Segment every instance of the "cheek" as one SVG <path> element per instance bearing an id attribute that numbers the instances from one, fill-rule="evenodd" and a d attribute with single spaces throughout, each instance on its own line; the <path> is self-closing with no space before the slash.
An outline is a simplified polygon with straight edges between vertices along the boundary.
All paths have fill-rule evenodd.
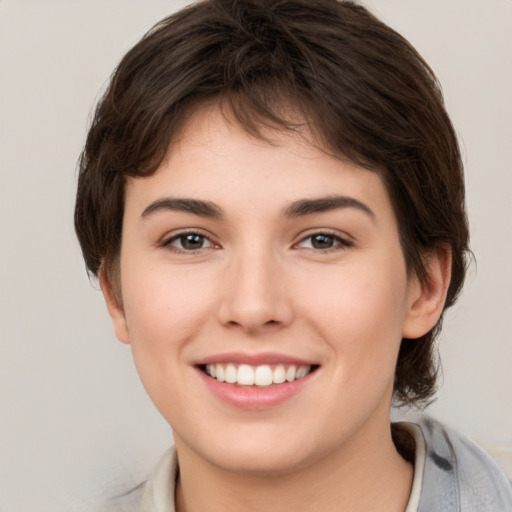
<path id="1" fill-rule="evenodd" d="M 338 360 L 345 362 L 337 367 L 346 373 L 349 367 L 356 368 L 360 376 L 362 368 L 379 373 L 380 369 L 385 373 L 393 372 L 396 356 L 401 340 L 402 324 L 405 311 L 407 284 L 405 270 L 398 265 L 396 270 L 392 264 L 386 267 L 362 266 L 356 267 L 355 265 L 340 272 L 333 272 L 327 277 L 310 282 L 306 306 L 309 312 L 309 317 L 328 344 Z"/>
<path id="2" fill-rule="evenodd" d="M 172 364 L 182 349 L 194 335 L 210 313 L 212 292 L 210 286 L 205 286 L 210 280 L 182 269 L 177 270 L 165 265 L 154 268 L 134 265 L 128 262 L 123 269 L 122 289 L 128 332 L 135 360 L 138 367 L 143 363 L 155 365 L 159 367 Z"/>
<path id="3" fill-rule="evenodd" d="M 368 268 L 358 269 L 352 268 L 342 272 L 331 272 L 323 278 L 312 279 L 304 285 L 309 291 L 305 294 L 307 307 L 310 311 L 315 310 L 315 314 L 324 325 L 332 325 L 334 329 L 340 329 L 344 332 L 353 328 L 356 332 L 370 330 L 372 325 L 376 327 L 381 326 L 384 331 L 388 328 L 398 324 L 403 316 L 406 302 L 406 281 L 399 273 L 389 272 L 387 276 Z"/>
<path id="4" fill-rule="evenodd" d="M 123 284 L 123 296 L 127 326 L 134 363 L 143 385 L 157 408 L 170 421 L 176 408 L 182 409 L 180 386 L 186 386 L 187 377 L 183 369 L 189 344 L 196 336 L 207 317 L 210 301 L 207 296 L 208 289 L 184 275 L 170 275 L 169 269 L 157 272 L 150 267 L 139 273 L 134 267 L 126 264 Z"/>

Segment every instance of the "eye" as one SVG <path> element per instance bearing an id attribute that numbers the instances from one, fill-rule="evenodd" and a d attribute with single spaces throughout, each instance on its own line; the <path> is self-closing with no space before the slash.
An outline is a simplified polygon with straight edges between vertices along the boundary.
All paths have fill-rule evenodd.
<path id="1" fill-rule="evenodd" d="M 188 232 L 184 233 L 180 233 L 172 237 L 168 240 L 164 242 L 164 246 L 173 248 L 180 252 L 188 252 L 195 251 L 207 248 L 214 247 L 215 245 L 209 238 L 202 234 L 194 232 Z"/>
<path id="2" fill-rule="evenodd" d="M 302 248 L 312 249 L 319 250 L 336 250 L 337 248 L 341 249 L 346 247 L 350 247 L 352 244 L 351 242 L 336 235 L 329 233 L 315 233 L 304 238 L 299 242 L 298 246 Z"/>

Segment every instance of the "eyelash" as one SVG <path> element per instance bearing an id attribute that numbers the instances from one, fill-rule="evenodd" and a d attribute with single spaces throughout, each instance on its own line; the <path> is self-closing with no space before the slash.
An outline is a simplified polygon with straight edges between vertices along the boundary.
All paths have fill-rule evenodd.
<path id="1" fill-rule="evenodd" d="M 218 247 L 218 245 L 214 242 L 206 235 L 200 232 L 196 231 L 185 231 L 174 235 L 162 243 L 162 247 L 168 247 L 172 250 L 177 253 L 184 254 L 193 254 L 205 249 L 208 249 Z M 201 247 L 193 249 L 186 249 L 183 247 L 183 243 L 188 236 L 192 236 L 200 238 L 203 242 L 207 241 L 210 245 L 206 247 Z M 174 246 L 173 243 L 177 241 L 181 241 L 181 247 Z"/>
<path id="2" fill-rule="evenodd" d="M 308 240 L 311 240 L 311 247 L 306 247 L 306 249 L 312 250 L 316 252 L 327 253 L 331 252 L 345 249 L 353 246 L 353 242 L 346 239 L 338 235 L 331 232 L 325 231 L 320 231 L 308 235 L 302 238 L 299 243 L 294 246 L 295 247 L 303 243 Z M 313 239 L 316 237 L 324 237 L 332 240 L 332 246 L 325 248 L 313 247 Z"/>
<path id="3" fill-rule="evenodd" d="M 193 254 L 205 249 L 220 247 L 206 235 L 197 231 L 185 231 L 174 235 L 162 243 L 162 247 L 170 247 L 174 252 L 182 254 Z M 296 248 L 308 240 L 310 240 L 310 247 L 303 247 L 316 252 L 327 253 L 345 249 L 353 246 L 353 242 L 327 231 L 320 231 L 308 235 L 304 237 L 296 244 L 292 247 Z M 209 246 L 190 249 L 183 248 L 183 242 L 190 236 L 200 238 L 201 243 L 208 242 Z M 314 237 L 323 237 L 332 241 L 332 246 L 326 248 L 314 247 Z M 172 244 L 180 240 L 181 248 Z"/>

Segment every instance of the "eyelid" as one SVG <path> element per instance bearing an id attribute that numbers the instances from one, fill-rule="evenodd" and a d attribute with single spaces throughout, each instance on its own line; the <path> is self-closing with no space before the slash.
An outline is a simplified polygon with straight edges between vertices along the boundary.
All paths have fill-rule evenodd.
<path id="1" fill-rule="evenodd" d="M 299 245 L 307 240 L 312 238 L 317 235 L 323 235 L 331 237 L 337 242 L 334 246 L 325 249 L 321 249 L 312 247 L 307 247 L 306 249 L 314 250 L 316 252 L 329 252 L 348 248 L 353 246 L 354 242 L 352 238 L 348 235 L 331 229 L 316 229 L 306 234 L 302 234 L 298 242 L 293 245 L 293 248 L 297 248 Z"/>
<path id="2" fill-rule="evenodd" d="M 171 231 L 173 232 L 166 234 L 158 245 L 165 248 L 172 248 L 176 253 L 191 254 L 207 249 L 215 248 L 219 248 L 220 244 L 209 234 L 199 228 L 188 228 Z M 182 237 L 183 237 L 188 235 L 197 235 L 207 240 L 211 245 L 197 249 L 188 250 L 173 246 L 172 243 Z"/>

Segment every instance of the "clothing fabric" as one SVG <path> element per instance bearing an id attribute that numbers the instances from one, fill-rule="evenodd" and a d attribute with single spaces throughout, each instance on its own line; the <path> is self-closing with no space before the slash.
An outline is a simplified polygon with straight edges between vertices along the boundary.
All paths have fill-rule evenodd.
<path id="1" fill-rule="evenodd" d="M 418 512 L 421 493 L 423 486 L 423 478 L 426 459 L 426 443 L 420 427 L 418 425 L 411 423 L 402 423 L 395 424 L 409 433 L 413 438 L 415 447 L 414 460 L 414 472 L 413 483 L 407 507 L 405 512 Z"/>
<path id="2" fill-rule="evenodd" d="M 503 471 L 492 458 L 467 437 L 430 418 L 426 417 L 417 423 L 402 422 L 397 425 L 410 433 L 415 442 L 415 473 L 409 503 L 405 512 L 512 512 L 512 484 Z M 175 486 L 178 474 L 178 464 L 176 451 L 173 446 L 163 456 L 146 485 L 140 511 L 145 512 L 175 512 L 174 500 Z"/>
<path id="3" fill-rule="evenodd" d="M 425 440 L 425 462 L 423 470 L 422 488 L 417 512 L 512 512 L 512 484 L 504 472 L 489 455 L 468 438 L 430 418 L 424 418 L 418 425 Z"/>

